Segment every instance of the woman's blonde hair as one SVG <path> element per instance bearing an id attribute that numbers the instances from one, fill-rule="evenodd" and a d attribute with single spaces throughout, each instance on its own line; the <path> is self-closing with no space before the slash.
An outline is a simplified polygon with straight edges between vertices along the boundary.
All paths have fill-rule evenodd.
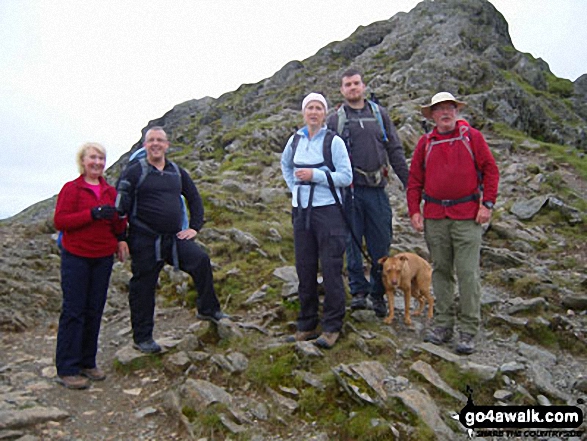
<path id="1" fill-rule="evenodd" d="M 80 174 L 84 174 L 83 159 L 90 149 L 94 149 L 102 154 L 106 159 L 106 150 L 101 144 L 93 142 L 89 142 L 82 145 L 79 149 L 77 153 L 76 160 L 78 168 Z"/>

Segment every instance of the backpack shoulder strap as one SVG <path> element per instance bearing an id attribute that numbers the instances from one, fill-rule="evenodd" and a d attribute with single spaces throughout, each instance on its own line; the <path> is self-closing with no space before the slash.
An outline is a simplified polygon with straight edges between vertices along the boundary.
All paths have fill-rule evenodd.
<path id="1" fill-rule="evenodd" d="M 176 174 L 177 174 L 180 186 L 180 194 L 182 190 L 182 180 L 181 173 L 179 167 L 176 163 L 172 161 L 168 161 L 172 166 L 173 167 Z"/>
<path id="2" fill-rule="evenodd" d="M 367 100 L 367 101 L 371 108 L 372 112 L 376 118 L 380 127 L 382 131 L 383 139 L 386 143 L 389 140 L 383 121 L 380 108 L 378 104 L 370 100 Z"/>
<path id="3" fill-rule="evenodd" d="M 327 129 L 324 137 L 323 146 L 323 155 L 324 163 L 332 172 L 336 171 L 332 159 L 332 144 L 334 137 L 336 134 L 333 130 Z"/>
<path id="4" fill-rule="evenodd" d="M 346 112 L 344 108 L 344 104 L 341 104 L 337 111 L 338 122 L 337 127 L 337 132 L 341 137 L 345 129 L 345 125 L 347 122 L 347 117 Z"/>
<path id="5" fill-rule="evenodd" d="M 291 154 L 292 162 L 293 162 L 297 148 L 301 135 L 296 132 L 293 137 L 291 145 L 292 155 Z"/>
<path id="6" fill-rule="evenodd" d="M 149 165 L 146 157 L 143 157 L 137 160 L 140 165 L 141 169 L 141 173 L 136 185 L 135 185 L 133 205 L 132 211 L 130 216 L 131 220 L 136 218 L 137 210 L 137 201 L 139 188 L 140 188 L 147 176 L 149 172 Z"/>

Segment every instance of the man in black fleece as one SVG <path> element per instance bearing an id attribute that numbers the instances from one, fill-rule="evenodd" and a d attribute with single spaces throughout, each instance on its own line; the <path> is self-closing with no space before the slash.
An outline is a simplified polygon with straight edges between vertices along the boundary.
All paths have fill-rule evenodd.
<path id="1" fill-rule="evenodd" d="M 198 312 L 197 317 L 204 320 L 218 321 L 229 317 L 222 312 L 214 289 L 212 271 L 209 257 L 193 240 L 203 225 L 204 208 L 198 190 L 187 172 L 164 157 L 170 145 L 165 132 L 162 127 L 153 127 L 146 132 L 144 143 L 147 154 L 145 158 L 129 165 L 118 186 L 121 201 L 116 208 L 129 214 L 129 246 L 132 259 L 131 266 L 133 275 L 129 285 L 129 300 L 134 347 L 145 353 L 157 353 L 162 349 L 153 339 L 155 300 L 155 292 L 159 274 L 165 263 L 173 264 L 175 268 L 187 272 L 193 279 L 198 295 L 196 302 Z M 180 194 L 184 196 L 189 207 L 190 219 L 188 228 L 181 230 L 182 211 Z"/>

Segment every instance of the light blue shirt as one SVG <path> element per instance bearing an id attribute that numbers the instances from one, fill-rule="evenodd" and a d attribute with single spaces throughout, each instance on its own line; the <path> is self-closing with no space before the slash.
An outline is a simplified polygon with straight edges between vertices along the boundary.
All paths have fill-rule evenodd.
<path id="1" fill-rule="evenodd" d="M 281 157 L 281 167 L 283 176 L 292 194 L 292 207 L 298 207 L 298 187 L 300 187 L 301 207 L 307 208 L 311 185 L 296 185 L 298 179 L 294 176 L 295 168 L 294 163 L 299 164 L 318 164 L 324 162 L 323 151 L 323 143 L 326 132 L 326 125 L 311 139 L 308 138 L 308 130 L 306 126 L 296 132 L 301 135 L 295 153 L 295 158 L 292 158 L 292 145 L 293 135 L 289 138 Z M 338 136 L 334 136 L 331 145 L 332 161 L 336 171 L 330 172 L 340 200 L 342 201 L 340 188 L 349 186 L 352 181 L 352 172 L 351 165 L 347 150 L 343 140 Z M 325 172 L 330 170 L 324 165 L 319 168 L 313 168 L 312 182 L 316 184 L 314 191 L 312 207 L 332 205 L 336 203 L 330 190 Z"/>

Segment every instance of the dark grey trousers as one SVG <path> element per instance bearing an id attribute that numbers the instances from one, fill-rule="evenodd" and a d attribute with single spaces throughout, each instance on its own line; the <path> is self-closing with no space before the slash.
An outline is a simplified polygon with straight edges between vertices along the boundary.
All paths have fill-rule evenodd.
<path id="1" fill-rule="evenodd" d="M 347 230 L 340 209 L 334 205 L 320 207 L 313 207 L 309 214 L 307 209 L 298 210 L 294 207 L 292 216 L 293 224 L 296 268 L 299 280 L 298 293 L 301 307 L 297 323 L 298 331 L 305 331 L 314 330 L 321 321 L 322 332 L 337 332 L 341 331 L 345 310 L 345 292 L 342 272 L 343 268 L 343 259 L 346 243 Z M 319 305 L 317 277 L 320 265 L 323 277 L 325 294 L 323 305 L 322 321 L 319 318 Z M 307 216 L 311 217 L 307 226 Z"/>

